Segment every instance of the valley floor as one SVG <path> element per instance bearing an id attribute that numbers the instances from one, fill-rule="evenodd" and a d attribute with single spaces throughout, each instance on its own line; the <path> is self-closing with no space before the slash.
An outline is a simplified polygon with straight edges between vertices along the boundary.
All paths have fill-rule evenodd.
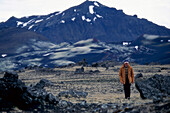
<path id="1" fill-rule="evenodd" d="M 35 84 L 44 78 L 50 80 L 54 84 L 53 86 L 45 87 L 45 89 L 49 92 L 54 93 L 52 94 L 57 95 L 62 91 L 67 91 L 72 89 L 77 91 L 84 92 L 88 92 L 88 96 L 86 98 L 62 97 L 61 96 L 62 100 L 66 100 L 75 103 L 80 102 L 84 100 L 88 103 L 115 103 L 120 104 L 127 103 L 134 106 L 143 105 L 152 102 L 152 100 L 148 100 L 148 99 L 144 100 L 140 98 L 140 94 L 139 93 L 135 87 L 135 83 L 131 85 L 131 99 L 129 100 L 124 99 L 123 85 L 120 83 L 119 78 L 119 69 L 122 65 L 117 65 L 119 66 L 110 67 L 106 70 L 105 68 L 101 67 L 84 67 L 85 71 L 82 73 L 76 74 L 75 71 L 77 68 L 81 68 L 80 66 L 68 67 L 63 68 L 47 69 L 42 68 L 32 69 L 26 69 L 22 71 L 18 72 L 19 76 L 20 79 L 28 85 L 33 84 Z M 141 72 L 144 76 L 144 77 L 148 78 L 156 74 L 161 74 L 165 76 L 170 76 L 170 65 L 130 65 L 132 66 L 134 70 L 134 74 L 136 75 Z M 92 73 L 88 72 L 91 70 L 98 70 L 101 72 L 97 73 Z M 0 74 L 0 77 L 3 77 L 3 74 Z"/>

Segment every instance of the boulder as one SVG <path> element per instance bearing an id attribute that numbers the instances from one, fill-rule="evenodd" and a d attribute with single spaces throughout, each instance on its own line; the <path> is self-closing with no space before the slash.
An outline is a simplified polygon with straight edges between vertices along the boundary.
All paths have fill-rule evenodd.
<path id="1" fill-rule="evenodd" d="M 68 102 L 64 100 L 60 100 L 58 104 L 58 105 L 60 108 L 64 108 L 68 107 Z"/>
<path id="2" fill-rule="evenodd" d="M 28 89 L 27 88 L 25 84 L 26 83 L 24 83 L 20 80 L 18 79 L 18 75 L 15 73 L 5 72 L 4 77 L 0 79 L 0 98 L 1 98 L 6 101 L 14 104 L 15 105 L 20 107 L 21 106 L 27 106 L 30 102 L 31 101 L 33 100 L 28 97 L 27 99 L 23 93 L 24 92 Z"/>
<path id="3" fill-rule="evenodd" d="M 52 104 L 57 104 L 59 101 L 59 99 L 55 96 L 53 94 L 49 93 L 46 97 L 46 101 L 47 101 Z"/>
<path id="4" fill-rule="evenodd" d="M 46 85 L 51 85 L 51 82 L 47 80 L 43 79 L 38 83 L 41 85 L 36 85 L 32 87 L 30 87 L 26 86 L 24 82 L 22 82 L 19 78 L 18 80 L 18 75 L 15 73 L 5 72 L 4 77 L 2 78 L 0 78 L 0 98 L 4 101 L 10 104 L 13 104 L 10 106 L 16 106 L 21 109 L 31 109 L 39 106 L 40 105 L 44 105 L 44 103 L 52 103 L 54 104 L 58 102 L 59 101 L 54 95 L 47 93 L 45 89 L 42 88 Z M 40 86 L 42 87 L 37 87 Z"/>
<path id="5" fill-rule="evenodd" d="M 17 80 L 18 78 L 18 77 L 17 73 L 13 72 L 6 72 L 5 71 L 4 76 L 3 78 L 9 80 Z"/>
<path id="6" fill-rule="evenodd" d="M 96 67 L 96 68 L 100 65 L 97 63 L 92 63 L 92 67 Z"/>
<path id="7" fill-rule="evenodd" d="M 93 70 L 95 71 L 91 70 L 88 72 L 93 74 L 94 73 L 100 73 L 100 71 L 98 70 Z"/>
<path id="8" fill-rule="evenodd" d="M 144 76 L 142 75 L 144 74 L 140 73 L 136 75 L 135 78 L 136 79 Z"/>
<path id="9" fill-rule="evenodd" d="M 170 94 L 170 76 L 166 76 L 155 74 L 154 76 L 148 79 L 144 79 L 140 78 L 136 79 L 135 85 L 140 94 L 141 98 L 144 99 L 153 99 L 155 101 L 161 101 L 164 97 L 168 97 Z"/>
<path id="10" fill-rule="evenodd" d="M 58 94 L 59 97 L 64 97 L 69 98 L 67 97 L 81 98 L 86 98 L 88 94 L 87 92 L 82 92 L 74 90 L 70 90 L 68 91 L 63 91 Z"/>
<path id="11" fill-rule="evenodd" d="M 34 88 L 41 89 L 42 89 L 46 86 L 52 86 L 54 84 L 49 80 L 45 79 L 41 79 L 40 82 L 37 83 L 34 87 Z"/>
<path id="12" fill-rule="evenodd" d="M 80 67 L 82 68 L 78 68 L 75 70 L 75 74 L 79 74 L 84 73 L 84 67 Z"/>

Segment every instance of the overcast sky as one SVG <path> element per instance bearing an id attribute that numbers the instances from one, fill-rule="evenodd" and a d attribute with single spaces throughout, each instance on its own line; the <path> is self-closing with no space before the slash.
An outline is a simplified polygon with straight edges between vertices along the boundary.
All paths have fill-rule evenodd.
<path id="1" fill-rule="evenodd" d="M 35 15 L 44 15 L 55 12 L 56 11 L 64 11 L 64 10 L 77 5 L 85 1 L 86 0 L 0 0 L 0 22 L 5 21 L 12 16 L 19 17 Z M 105 5 L 110 7 L 114 7 L 118 9 L 123 9 L 124 12 L 129 15 L 134 15 L 134 14 L 138 15 L 139 18 L 145 18 L 159 25 L 162 25 L 167 27 L 170 28 L 170 0 L 95 0 Z"/>

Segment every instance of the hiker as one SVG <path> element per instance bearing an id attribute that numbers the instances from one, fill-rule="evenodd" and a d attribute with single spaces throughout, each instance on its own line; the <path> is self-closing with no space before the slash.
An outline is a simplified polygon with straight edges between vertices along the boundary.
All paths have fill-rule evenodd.
<path id="1" fill-rule="evenodd" d="M 132 67 L 128 64 L 130 63 L 126 60 L 125 62 L 124 60 L 124 63 L 122 67 L 120 68 L 119 73 L 120 82 L 122 83 L 124 87 L 125 99 L 130 99 L 130 89 L 131 83 L 134 83 L 134 73 Z"/>

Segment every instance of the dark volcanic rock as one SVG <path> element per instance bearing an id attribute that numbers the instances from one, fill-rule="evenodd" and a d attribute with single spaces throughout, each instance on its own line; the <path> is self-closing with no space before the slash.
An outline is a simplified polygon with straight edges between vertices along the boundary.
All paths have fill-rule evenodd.
<path id="1" fill-rule="evenodd" d="M 40 82 L 39 82 L 33 87 L 35 88 L 42 89 L 46 86 L 52 86 L 54 84 L 49 80 L 45 79 L 41 79 Z"/>
<path id="2" fill-rule="evenodd" d="M 78 62 L 77 65 L 82 66 L 87 66 L 88 64 L 84 58 L 83 60 Z"/>
<path id="3" fill-rule="evenodd" d="M 90 69 L 89 73 L 100 73 L 100 71 L 98 70 L 93 70 L 95 71 L 91 70 Z"/>
<path id="4" fill-rule="evenodd" d="M 27 87 L 19 78 L 18 80 L 18 75 L 16 73 L 12 73 L 6 72 L 4 75 L 4 77 L 0 79 L 0 98 L 7 103 L 12 106 L 16 106 L 21 109 L 30 109 L 38 107 L 40 105 L 44 105 L 44 103 L 50 103 L 54 104 L 58 103 L 59 100 L 54 96 L 51 94 L 47 93 L 45 89 L 42 88 L 47 84 L 50 84 L 51 82 L 47 80 L 42 79 L 39 84 L 41 84 L 31 87 Z M 41 86 L 42 87 L 37 87 L 37 86 Z M 0 106 L 0 107 L 4 107 L 2 106 Z"/>
<path id="5" fill-rule="evenodd" d="M 126 113 L 124 112 L 129 113 L 169 113 L 170 112 L 169 108 L 170 104 L 170 102 L 166 101 L 162 103 L 147 103 L 143 105 L 135 106 L 124 106 L 124 109 L 120 109 L 121 111 L 121 113 Z"/>
<path id="6" fill-rule="evenodd" d="M 140 73 L 136 75 L 135 78 L 136 79 L 142 77 L 143 77 L 142 73 Z"/>
<path id="7" fill-rule="evenodd" d="M 69 105 L 67 101 L 63 100 L 60 100 L 58 104 L 58 106 L 61 108 L 65 108 L 69 106 L 67 105 Z"/>
<path id="8" fill-rule="evenodd" d="M 153 99 L 154 101 L 158 101 L 162 100 L 163 97 L 168 97 L 170 94 L 170 76 L 166 76 L 155 74 L 154 76 L 146 80 L 140 79 L 140 78 L 136 80 L 136 81 L 135 85 L 138 90 L 140 93 L 141 98 L 146 99 L 146 98 L 149 99 Z"/>
<path id="9" fill-rule="evenodd" d="M 59 101 L 59 99 L 55 96 L 53 94 L 49 93 L 46 97 L 46 99 L 49 103 L 53 104 L 57 104 Z"/>
<path id="10" fill-rule="evenodd" d="M 100 65 L 97 63 L 92 63 L 92 67 L 98 67 Z"/>
<path id="11" fill-rule="evenodd" d="M 43 87 L 35 87 L 36 85 L 32 87 L 29 87 L 25 85 L 22 81 L 18 79 L 18 75 L 16 73 L 12 73 L 6 72 L 3 78 L 0 78 L 0 111 L 4 111 L 9 112 L 13 109 L 10 109 L 16 106 L 24 111 L 24 110 L 28 110 L 31 112 L 50 112 L 65 113 L 69 113 L 76 112 L 74 113 L 90 112 L 88 113 L 95 112 L 103 113 L 112 112 L 129 112 L 133 113 L 140 112 L 159 112 L 164 113 L 169 111 L 169 106 L 170 104 L 168 100 L 163 100 L 162 102 L 158 103 L 149 103 L 144 105 L 134 106 L 133 105 L 135 104 L 121 103 L 108 103 L 103 104 L 91 103 L 86 103 L 86 101 L 85 100 L 79 103 L 72 103 L 68 101 L 64 100 L 59 100 L 59 98 L 50 93 L 46 92 L 43 88 L 47 85 L 51 85 L 51 81 L 50 81 L 43 79 L 38 83 L 43 85 Z M 162 96 L 161 98 L 170 94 L 169 89 L 169 83 L 168 83 L 170 79 L 168 76 L 159 75 L 155 75 L 155 76 L 146 80 L 145 81 L 143 76 L 142 78 L 137 78 L 136 83 L 136 85 L 141 94 L 143 94 L 142 96 L 146 98 L 160 98 L 160 96 Z M 69 92 L 63 92 L 59 93 L 59 96 L 72 97 L 79 98 L 81 97 L 86 98 L 88 94 L 89 93 L 79 91 L 71 90 L 67 91 Z"/>
<path id="12" fill-rule="evenodd" d="M 16 74 L 11 73 L 7 72 L 5 72 L 4 77 L 0 79 L 0 96 L 1 98 L 14 104 L 14 105 L 21 106 L 19 105 L 23 106 L 22 105 L 26 106 L 31 100 L 30 98 L 25 98 L 23 94 L 23 91 L 24 93 L 27 89 L 27 88 L 24 83 L 20 80 L 18 79 L 18 75 Z M 24 103 L 23 101 L 24 99 Z"/>
<path id="13" fill-rule="evenodd" d="M 68 98 L 68 97 L 81 98 L 86 98 L 88 94 L 87 92 L 81 92 L 73 90 L 68 90 L 70 91 L 64 91 L 59 93 L 58 96 L 60 97 L 64 97 Z"/>
<path id="14" fill-rule="evenodd" d="M 84 67 L 80 67 L 82 68 L 77 68 L 75 72 L 75 74 L 85 73 L 84 72 Z"/>
<path id="15" fill-rule="evenodd" d="M 3 79 L 4 77 L 4 79 L 13 80 L 17 80 L 18 78 L 18 77 L 17 73 L 11 72 L 5 72 Z"/>

